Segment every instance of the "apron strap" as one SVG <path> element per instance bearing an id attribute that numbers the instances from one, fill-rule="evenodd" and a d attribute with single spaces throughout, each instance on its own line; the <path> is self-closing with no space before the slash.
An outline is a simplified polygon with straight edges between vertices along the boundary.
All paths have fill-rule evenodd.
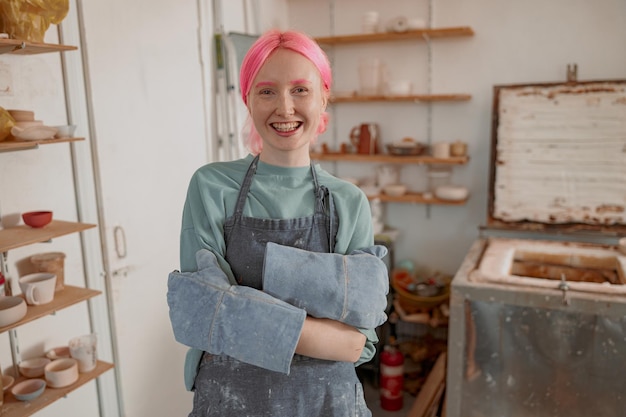
<path id="1" fill-rule="evenodd" d="M 334 238 L 333 234 L 335 217 L 335 210 L 333 197 L 328 188 L 324 186 L 319 185 L 315 168 L 311 161 L 311 170 L 314 182 L 316 201 L 316 214 L 326 214 L 329 218 L 329 227 L 328 231 L 329 245 L 329 252 L 334 253 Z M 328 201 L 328 207 L 326 207 L 326 201 Z"/>
<path id="2" fill-rule="evenodd" d="M 235 219 L 239 220 L 242 218 L 246 200 L 252 181 L 257 169 L 260 154 L 257 154 L 250 165 L 243 180 L 237 200 L 233 216 Z"/>

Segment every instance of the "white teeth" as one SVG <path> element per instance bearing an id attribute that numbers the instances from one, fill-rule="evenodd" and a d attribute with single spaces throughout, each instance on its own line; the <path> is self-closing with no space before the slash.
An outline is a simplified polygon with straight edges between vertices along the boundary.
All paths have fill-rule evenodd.
<path id="1" fill-rule="evenodd" d="M 281 132 L 287 132 L 295 129 L 301 124 L 298 122 L 287 122 L 285 123 L 273 123 L 272 126 L 277 130 Z"/>

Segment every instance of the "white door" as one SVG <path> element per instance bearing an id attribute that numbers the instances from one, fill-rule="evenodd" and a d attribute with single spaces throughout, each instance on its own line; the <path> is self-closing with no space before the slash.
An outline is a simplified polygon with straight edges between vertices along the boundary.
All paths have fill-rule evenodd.
<path id="1" fill-rule="evenodd" d="M 123 407 L 127 416 L 184 416 L 191 410 L 191 395 L 185 392 L 183 382 L 183 360 L 186 349 L 175 342 L 169 322 L 166 296 L 168 272 L 178 267 L 180 220 L 188 181 L 194 170 L 207 162 L 208 126 L 211 109 L 206 105 L 202 62 L 209 54 L 210 37 L 200 44 L 200 36 L 212 30 L 200 27 L 203 2 L 163 0 L 82 1 L 83 37 L 92 110 L 91 144 L 96 149 L 95 164 L 100 204 L 106 278 L 110 283 L 114 329 L 113 339 L 118 352 L 117 365 Z"/>

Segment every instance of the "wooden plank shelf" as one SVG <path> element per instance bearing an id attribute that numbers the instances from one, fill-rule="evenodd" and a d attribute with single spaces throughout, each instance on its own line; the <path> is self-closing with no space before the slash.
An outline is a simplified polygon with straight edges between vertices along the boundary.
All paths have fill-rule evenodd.
<path id="1" fill-rule="evenodd" d="M 417 103 L 440 102 L 450 102 L 467 101 L 471 99 L 471 95 L 467 94 L 441 94 L 419 95 L 381 95 L 369 96 L 359 95 L 355 93 L 350 95 L 338 95 L 330 98 L 330 103 L 357 103 L 380 102 L 412 102 Z"/>
<path id="2" fill-rule="evenodd" d="M 55 292 L 54 299 L 48 303 L 40 305 L 28 305 L 26 316 L 19 321 L 8 326 L 0 327 L 0 334 L 56 312 L 63 309 L 87 300 L 101 294 L 101 291 L 80 287 L 65 285 L 63 289 Z"/>
<path id="3" fill-rule="evenodd" d="M 452 27 L 410 30 L 398 33 L 394 32 L 390 32 L 367 34 L 360 34 L 344 35 L 325 37 L 316 37 L 315 39 L 319 44 L 333 45 L 378 42 L 405 40 L 426 40 L 436 38 L 458 37 L 467 36 L 473 36 L 474 32 L 472 28 L 465 26 L 459 27 Z"/>
<path id="4" fill-rule="evenodd" d="M 39 140 L 34 141 L 32 140 L 9 140 L 0 142 L 0 152 L 6 152 L 23 150 L 34 149 L 38 148 L 39 145 L 53 144 L 82 141 L 86 138 L 75 137 L 70 138 L 58 138 Z"/>
<path id="5" fill-rule="evenodd" d="M 79 374 L 79 379 L 73 384 L 66 387 L 58 388 L 46 387 L 42 395 L 33 400 L 24 402 L 16 399 L 9 389 L 4 393 L 4 403 L 0 408 L 0 417 L 21 417 L 30 416 L 56 401 L 67 396 L 67 395 L 89 382 L 93 380 L 114 367 L 114 365 L 108 362 L 98 361 L 95 369 L 91 372 Z M 17 383 L 25 379 L 20 377 L 16 382 Z"/>
<path id="6" fill-rule="evenodd" d="M 0 254 L 9 250 L 36 243 L 45 242 L 57 237 L 86 230 L 97 226 L 96 225 L 84 223 L 63 221 L 59 220 L 54 220 L 50 223 L 42 228 L 32 228 L 26 225 L 20 225 L 0 230 Z"/>
<path id="7" fill-rule="evenodd" d="M 7 54 L 30 55 L 44 53 L 76 50 L 79 49 L 75 46 L 56 44 L 40 43 L 14 39 L 0 39 L 0 54 Z"/>
<path id="8" fill-rule="evenodd" d="M 369 155 L 365 154 L 343 153 L 311 153 L 311 159 L 321 161 L 337 161 L 363 163 L 386 163 L 409 164 L 423 164 L 462 165 L 467 164 L 469 160 L 469 156 L 444 158 L 437 158 L 430 156 L 399 156 L 387 154 L 377 154 Z"/>

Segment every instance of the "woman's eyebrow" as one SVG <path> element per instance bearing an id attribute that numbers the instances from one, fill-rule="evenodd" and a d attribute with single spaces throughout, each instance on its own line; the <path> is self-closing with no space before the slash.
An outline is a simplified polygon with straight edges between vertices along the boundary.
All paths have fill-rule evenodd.
<path id="1" fill-rule="evenodd" d="M 260 81 L 262 82 L 258 82 L 255 86 L 257 88 L 267 86 L 274 86 L 275 84 L 274 82 L 268 81 Z"/>
<path id="2" fill-rule="evenodd" d="M 309 79 L 298 79 L 291 81 L 291 83 L 289 84 L 296 85 L 307 84 L 311 84 L 311 81 L 307 80 Z"/>

